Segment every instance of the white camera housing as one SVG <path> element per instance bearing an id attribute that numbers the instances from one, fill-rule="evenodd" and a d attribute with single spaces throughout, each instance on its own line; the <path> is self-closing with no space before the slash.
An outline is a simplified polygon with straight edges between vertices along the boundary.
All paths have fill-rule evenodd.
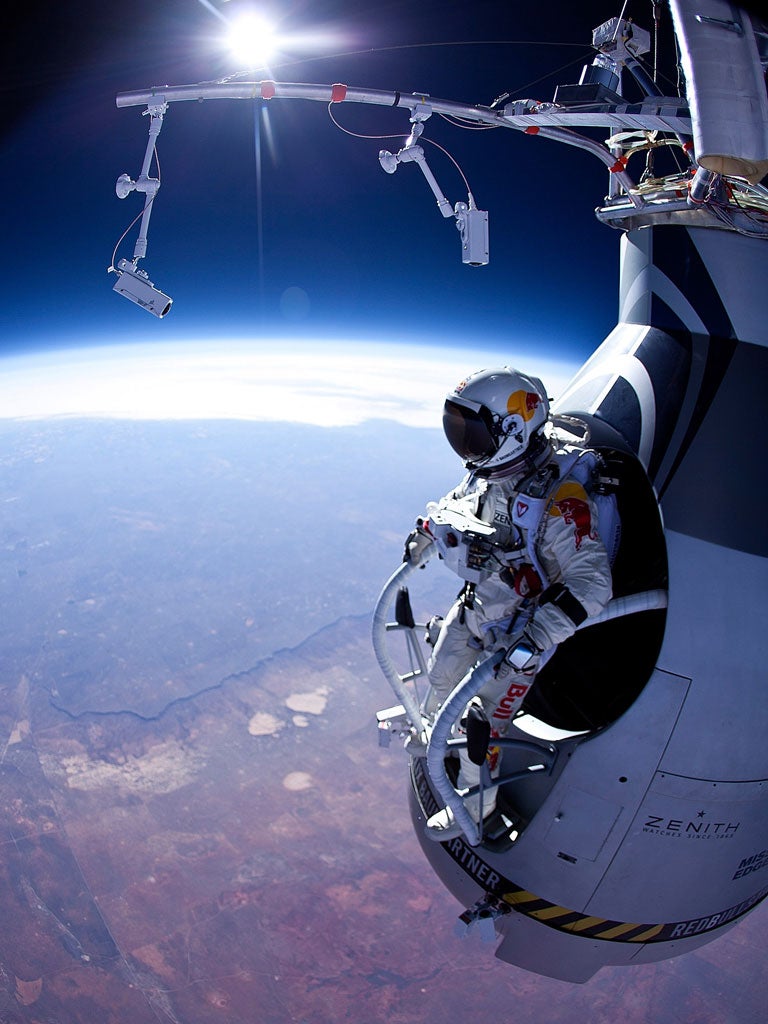
<path id="1" fill-rule="evenodd" d="M 154 287 L 146 272 L 138 268 L 126 259 L 122 259 L 118 262 L 116 270 L 118 277 L 112 289 L 159 318 L 165 317 L 171 308 L 173 301 L 170 297 Z"/>
<path id="2" fill-rule="evenodd" d="M 472 266 L 483 266 L 489 264 L 489 236 L 488 213 L 463 203 L 457 203 L 455 209 L 456 220 L 461 239 L 462 251 L 462 263 Z"/>

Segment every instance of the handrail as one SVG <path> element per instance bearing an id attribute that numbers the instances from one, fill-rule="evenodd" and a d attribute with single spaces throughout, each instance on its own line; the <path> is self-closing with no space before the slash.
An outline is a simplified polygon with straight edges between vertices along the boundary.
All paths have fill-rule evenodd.
<path id="1" fill-rule="evenodd" d="M 468 672 L 452 691 L 436 718 L 431 734 L 426 755 L 429 774 L 438 792 L 455 817 L 470 845 L 477 846 L 481 841 L 481 829 L 466 809 L 463 798 L 455 789 L 446 772 L 445 759 L 452 731 L 467 705 L 493 677 L 496 669 L 504 657 L 505 651 L 499 650 L 492 653 Z M 665 608 L 667 604 L 667 592 L 663 590 L 651 590 L 611 600 L 602 612 L 580 624 L 579 630 L 617 618 L 645 611 Z"/>
<path id="2" fill-rule="evenodd" d="M 466 809 L 463 798 L 456 790 L 448 777 L 444 763 L 449 739 L 455 723 L 461 716 L 468 702 L 493 678 L 496 669 L 504 657 L 505 652 L 501 650 L 492 653 L 468 672 L 452 692 L 441 709 L 434 723 L 426 754 L 428 772 L 438 792 L 455 817 L 470 845 L 477 846 L 481 841 L 480 828 Z"/>
<path id="3" fill-rule="evenodd" d="M 403 562 L 395 571 L 382 589 L 374 609 L 372 625 L 372 643 L 374 652 L 382 672 L 405 710 L 408 720 L 420 736 L 424 731 L 422 714 L 417 702 L 410 691 L 405 685 L 389 653 L 387 642 L 387 619 L 389 610 L 395 599 L 397 592 L 405 580 L 418 569 L 424 566 L 434 552 L 434 544 L 429 544 L 418 561 Z"/>
<path id="4" fill-rule="evenodd" d="M 664 589 L 656 589 L 636 593 L 612 599 L 600 613 L 584 621 L 576 630 L 579 631 L 595 625 L 621 617 L 646 611 L 665 609 L 668 605 L 668 591 Z"/>

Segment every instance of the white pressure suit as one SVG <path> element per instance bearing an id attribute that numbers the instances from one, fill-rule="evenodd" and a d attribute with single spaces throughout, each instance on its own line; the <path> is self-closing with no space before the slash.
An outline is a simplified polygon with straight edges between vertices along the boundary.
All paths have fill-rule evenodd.
<path id="1" fill-rule="evenodd" d="M 429 508 L 423 530 L 432 537 L 449 565 L 453 548 L 459 547 L 448 529 L 431 526 L 429 516 L 440 520 L 440 509 L 459 500 L 494 531 L 487 537 L 494 553 L 487 563 L 484 578 L 464 591 L 446 615 L 428 665 L 431 689 L 424 711 L 434 714 L 471 667 L 491 651 L 509 647 L 522 633 L 542 655 L 533 668 L 520 673 L 503 661 L 494 679 L 479 694 L 494 736 L 503 736 L 541 666 L 557 645 L 570 636 L 581 622 L 600 612 L 611 598 L 611 574 L 608 553 L 597 531 L 597 510 L 584 485 L 572 474 L 579 457 L 573 450 L 553 451 L 550 447 L 534 472 L 524 475 L 502 470 L 481 474 L 471 471 L 457 488 Z M 479 768 L 462 756 L 459 786 L 477 785 Z M 495 807 L 495 790 L 485 792 L 484 816 Z M 497 753 L 489 758 L 492 775 L 498 774 Z M 466 800 L 469 812 L 477 818 L 477 802 Z"/>

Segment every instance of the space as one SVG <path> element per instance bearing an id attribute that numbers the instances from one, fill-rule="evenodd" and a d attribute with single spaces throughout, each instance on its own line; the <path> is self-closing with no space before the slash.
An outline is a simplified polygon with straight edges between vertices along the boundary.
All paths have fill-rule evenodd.
<path id="1" fill-rule="evenodd" d="M 117 16 L 94 3 L 79 9 L 76 20 L 63 8 L 27 14 L 3 69 L 3 164 L 9 189 L 5 223 L 9 271 L 1 281 L 4 348 L 101 343 L 108 338 L 237 336 L 243 333 L 404 341 L 419 340 L 443 345 L 505 344 L 509 337 L 584 357 L 611 327 L 616 290 L 615 237 L 595 223 L 592 211 L 604 188 L 602 167 L 583 153 L 562 154 L 554 144 L 492 132 L 480 137 L 433 117 L 426 136 L 445 147 L 463 170 L 479 206 L 490 211 L 491 265 L 478 269 L 462 267 L 454 226 L 441 218 L 416 167 L 404 167 L 391 178 L 378 165 L 379 148 L 394 148 L 411 130 L 405 112 L 348 107 L 333 112 L 344 129 L 374 138 L 356 138 L 335 127 L 322 104 L 266 102 L 260 116 L 251 103 L 177 104 L 168 112 L 158 146 L 162 186 L 153 211 L 146 267 L 156 285 L 174 298 L 173 314 L 164 325 L 143 324 L 111 294 L 112 248 L 141 208 L 138 195 L 118 201 L 113 186 L 120 173 L 138 174 L 146 143 L 146 122 L 138 109 L 116 110 L 116 93 L 159 83 L 181 84 L 222 78 L 240 71 L 221 45 L 222 24 L 199 1 L 185 0 L 161 5 L 137 3 Z M 550 98 L 565 73 L 577 78 L 590 51 L 592 12 L 565 5 L 545 28 L 534 10 L 481 2 L 471 7 L 388 5 L 368 15 L 337 3 L 275 12 L 280 31 L 318 34 L 335 55 L 283 53 L 259 77 L 417 91 L 469 103 L 489 103 L 501 92 Z M 467 198 L 459 173 L 446 156 L 435 149 L 432 167 L 451 203 Z M 261 116 L 261 174 L 257 176 L 253 122 Z M 130 256 L 131 235 L 118 254 Z"/>
<path id="2" fill-rule="evenodd" d="M 223 42 L 224 21 L 255 5 L 237 0 L 142 0 L 118 9 L 88 0 L 76 7 L 27 8 L 8 34 L 1 76 L 5 264 L 0 279 L 0 594 L 4 607 L 0 690 L 0 910 L 12 922 L 0 944 L 0 1022 L 302 1021 L 524 1018 L 528 1021 L 756 1024 L 764 1019 L 765 904 L 712 944 L 662 964 L 606 969 L 577 988 L 497 962 L 491 945 L 453 934 L 460 908 L 421 856 L 408 814 L 406 758 L 377 748 L 372 713 L 392 700 L 370 651 L 369 615 L 382 582 L 397 564 L 414 515 L 459 474 L 439 426 L 443 394 L 479 364 L 521 360 L 557 393 L 616 323 L 619 235 L 593 217 L 606 187 L 604 168 L 585 153 L 513 132 L 472 132 L 433 115 L 426 125 L 430 166 L 451 203 L 466 200 L 465 178 L 480 208 L 490 211 L 490 265 L 464 267 L 455 225 L 443 219 L 415 166 L 384 174 L 377 154 L 401 146 L 411 128 L 404 110 L 273 100 L 173 104 L 158 142 L 159 189 L 143 265 L 174 306 L 160 321 L 113 293 L 112 265 L 131 254 L 142 199 L 114 194 L 118 175 L 139 173 L 149 127 L 139 108 L 117 109 L 116 94 L 155 85 L 215 81 L 244 72 Z M 386 3 L 373 10 L 339 1 L 261 6 L 284 40 L 255 78 L 420 92 L 469 104 L 488 104 L 501 94 L 551 99 L 557 83 L 575 81 L 591 56 L 591 28 L 620 11 L 602 2 L 550 6 Z M 443 607 L 452 581 L 430 580 L 420 601 Z M 649 2 L 624 5 L 639 24 L 652 21 Z"/>

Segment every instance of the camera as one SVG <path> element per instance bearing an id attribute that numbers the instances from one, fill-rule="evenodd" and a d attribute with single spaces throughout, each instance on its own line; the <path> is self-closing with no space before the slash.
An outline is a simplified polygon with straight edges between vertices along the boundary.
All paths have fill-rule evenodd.
<path id="1" fill-rule="evenodd" d="M 126 259 L 122 259 L 118 262 L 116 270 L 118 277 L 112 289 L 160 318 L 166 317 L 171 308 L 173 301 L 170 297 L 154 287 L 146 272 L 138 268 Z"/>
<path id="2" fill-rule="evenodd" d="M 457 226 L 461 237 L 462 251 L 462 263 L 473 266 L 483 266 L 489 264 L 489 242 L 488 213 L 460 202 L 456 204 L 455 211 Z"/>

